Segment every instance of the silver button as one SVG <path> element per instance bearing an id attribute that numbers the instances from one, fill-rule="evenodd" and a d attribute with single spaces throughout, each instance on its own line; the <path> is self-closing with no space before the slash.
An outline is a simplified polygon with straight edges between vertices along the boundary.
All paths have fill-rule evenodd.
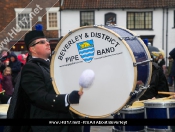
<path id="1" fill-rule="evenodd" d="M 55 107 L 53 105 L 50 106 Z"/>
<path id="2" fill-rule="evenodd" d="M 55 102 L 55 99 L 53 99 L 53 102 Z"/>

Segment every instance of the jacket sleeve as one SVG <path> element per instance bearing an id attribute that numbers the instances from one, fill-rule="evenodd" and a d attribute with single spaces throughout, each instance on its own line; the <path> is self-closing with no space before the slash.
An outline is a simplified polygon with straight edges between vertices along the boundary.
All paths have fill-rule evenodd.
<path id="1" fill-rule="evenodd" d="M 169 52 L 169 54 L 173 59 L 175 59 L 175 48 L 173 49 Z"/>
<path id="2" fill-rule="evenodd" d="M 59 111 L 65 112 L 69 111 L 69 107 L 65 107 L 65 94 L 61 94 L 57 95 L 54 91 L 53 85 L 52 84 L 50 80 L 50 84 L 48 89 L 48 87 L 46 87 L 45 81 L 42 70 L 41 69 L 37 64 L 31 63 L 24 65 L 24 66 L 22 70 L 21 79 L 21 86 L 32 104 L 33 105 L 42 109 L 58 112 Z"/>
<path id="3" fill-rule="evenodd" d="M 150 88 L 148 88 L 145 92 L 140 98 L 140 100 L 144 100 L 151 99 L 154 97 L 156 97 L 158 93 L 157 89 L 158 83 L 158 75 L 155 69 L 152 74 L 151 80 L 150 83 Z"/>
<path id="4" fill-rule="evenodd" d="M 158 77 L 159 79 L 159 83 L 157 85 L 157 91 L 169 92 L 169 88 L 167 80 L 164 73 L 163 74 L 163 70 L 159 69 L 158 71 L 159 75 Z M 170 95 L 162 94 L 158 94 L 157 92 L 156 98 L 160 98 L 167 97 Z"/>

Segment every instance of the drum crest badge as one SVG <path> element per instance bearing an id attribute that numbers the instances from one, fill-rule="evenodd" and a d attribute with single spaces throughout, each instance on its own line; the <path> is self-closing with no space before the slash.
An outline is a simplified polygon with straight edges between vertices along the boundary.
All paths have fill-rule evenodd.
<path id="1" fill-rule="evenodd" d="M 94 56 L 94 43 L 92 39 L 91 40 L 87 40 L 79 43 L 77 43 L 77 48 L 79 52 L 79 54 L 84 61 L 88 63 L 89 63 L 93 60 Z"/>

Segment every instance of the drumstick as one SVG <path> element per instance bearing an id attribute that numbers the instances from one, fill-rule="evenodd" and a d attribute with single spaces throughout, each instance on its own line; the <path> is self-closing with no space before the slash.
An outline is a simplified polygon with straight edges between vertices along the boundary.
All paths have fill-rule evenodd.
<path id="1" fill-rule="evenodd" d="M 175 94 L 175 92 L 162 92 L 158 91 L 158 94 Z"/>
<path id="2" fill-rule="evenodd" d="M 4 90 L 0 92 L 0 94 L 5 92 L 5 90 Z"/>
<path id="3" fill-rule="evenodd" d="M 136 101 L 134 102 L 142 103 L 149 100 L 153 100 L 155 99 L 148 99 L 146 100 Z M 162 98 L 158 98 L 155 100 L 159 99 L 168 99 L 173 98 L 173 94 L 172 96 Z"/>
<path id="4" fill-rule="evenodd" d="M 81 86 L 79 91 L 82 92 L 83 90 L 83 88 L 88 88 L 92 85 L 94 78 L 95 74 L 94 74 L 93 70 L 89 69 L 85 69 L 87 70 L 83 71 L 79 79 L 79 85 Z"/>

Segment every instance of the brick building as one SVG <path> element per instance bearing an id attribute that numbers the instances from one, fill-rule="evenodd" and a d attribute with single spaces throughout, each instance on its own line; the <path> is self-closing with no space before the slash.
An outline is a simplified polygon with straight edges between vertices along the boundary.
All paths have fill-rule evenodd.
<path id="1" fill-rule="evenodd" d="M 0 17 L 0 32 L 1 30 L 0 37 L 0 41 L 1 47 L 5 47 L 10 48 L 14 51 L 25 51 L 26 49 L 25 45 L 24 44 L 24 34 L 33 29 L 34 29 L 36 24 L 42 24 L 44 33 L 45 33 L 46 38 L 50 41 L 52 50 L 53 50 L 58 42 L 58 35 L 59 37 L 58 31 L 58 27 L 57 20 L 58 22 L 57 14 L 59 10 L 59 2 L 58 0 L 54 0 L 46 2 L 43 2 L 43 0 L 31 1 L 33 0 L 2 0 L 4 1 L 0 1 L 0 6 L 1 10 Z"/>

